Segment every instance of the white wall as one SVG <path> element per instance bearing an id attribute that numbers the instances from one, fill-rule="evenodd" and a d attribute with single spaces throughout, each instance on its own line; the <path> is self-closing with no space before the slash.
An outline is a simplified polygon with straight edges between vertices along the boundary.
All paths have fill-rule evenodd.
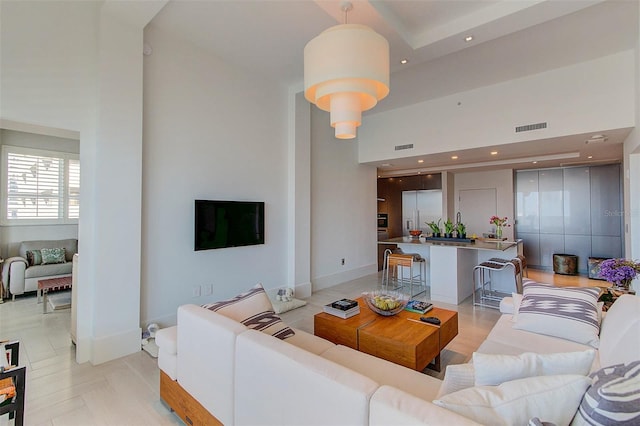
<path id="1" fill-rule="evenodd" d="M 79 254 L 78 301 L 77 360 L 99 363 L 140 349 L 139 307 L 140 269 L 140 204 L 142 73 L 142 29 L 165 2 L 1 2 L 1 90 L 0 119 L 80 132 L 81 193 L 80 206 L 82 216 L 79 223 Z"/>
<path id="2" fill-rule="evenodd" d="M 91 172 L 96 141 L 96 118 L 97 100 L 96 95 L 98 50 L 96 30 L 100 11 L 100 2 L 6 2 L 0 3 L 0 38 L 2 45 L 0 52 L 0 91 L 2 98 L 0 105 L 0 119 L 21 123 L 34 124 L 42 128 L 63 129 L 79 133 L 81 142 L 80 164 L 82 169 L 80 205 L 83 219 L 78 223 L 79 253 L 85 253 L 83 266 L 80 271 L 80 282 L 93 282 L 91 275 L 91 258 L 88 253 L 98 243 L 94 237 L 92 215 L 95 192 L 91 190 L 92 186 Z M 81 361 L 90 359 L 90 342 L 93 324 L 91 288 L 78 288 L 78 297 L 82 304 L 77 316 L 82 319 L 77 332 L 85 339 L 77 346 Z"/>
<path id="3" fill-rule="evenodd" d="M 310 127 L 311 123 L 310 104 L 304 97 L 303 93 L 290 88 L 289 97 L 289 151 L 288 155 L 289 183 L 288 199 L 289 209 L 288 247 L 289 265 L 288 287 L 294 287 L 296 298 L 305 298 L 310 296 L 312 292 L 311 277 L 311 196 L 310 191 L 311 173 L 310 169 L 311 159 L 311 136 Z"/>
<path id="4" fill-rule="evenodd" d="M 628 88 L 635 86 L 634 51 L 627 51 L 598 59 L 452 95 L 389 111 L 368 115 L 366 123 L 359 130 L 359 162 L 388 160 L 402 156 L 412 156 L 518 142 L 611 129 L 632 127 L 635 123 L 634 109 L 635 105 L 634 92 Z M 515 126 L 548 121 L 548 128 L 515 134 Z M 395 145 L 414 143 L 413 150 L 394 151 Z"/>
<path id="5" fill-rule="evenodd" d="M 514 201 L 513 170 L 509 169 L 504 170 L 461 173 L 455 174 L 455 201 L 456 211 L 459 211 L 459 193 L 464 190 L 483 189 L 496 189 L 496 202 L 497 210 L 496 214 L 501 217 L 505 216 L 509 218 L 510 227 L 503 228 L 503 236 L 512 241 L 514 237 L 513 227 L 514 209 Z M 486 219 L 487 229 L 482 232 L 489 232 L 491 227 L 489 224 L 489 216 Z M 465 222 L 464 216 L 461 221 Z"/>
<path id="6" fill-rule="evenodd" d="M 151 23 L 145 31 L 145 40 L 153 47 L 153 54 L 144 58 L 144 116 L 142 272 L 141 322 L 156 321 L 165 324 L 174 322 L 177 306 L 187 303 L 204 303 L 233 296 L 261 281 L 266 289 L 287 285 L 288 256 L 287 251 L 288 214 L 287 183 L 287 90 L 261 78 L 230 66 L 210 53 L 162 32 Z M 194 199 L 248 200 L 265 202 L 265 225 L 266 243 L 261 245 L 194 252 Z M 192 297 L 193 286 L 213 285 L 213 295 Z"/>
<path id="7" fill-rule="evenodd" d="M 357 144 L 363 144 L 361 140 L 337 140 L 334 136 L 334 130 L 329 124 L 328 113 L 312 106 L 311 116 L 311 274 L 314 291 L 369 274 L 377 272 L 377 177 L 375 167 L 357 164 Z M 341 258 L 345 258 L 345 266 L 341 265 Z"/>

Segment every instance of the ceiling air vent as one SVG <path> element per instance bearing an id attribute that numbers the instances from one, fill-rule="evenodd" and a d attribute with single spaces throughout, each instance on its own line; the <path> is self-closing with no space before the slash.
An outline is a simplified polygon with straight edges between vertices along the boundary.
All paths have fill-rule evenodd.
<path id="1" fill-rule="evenodd" d="M 395 147 L 395 151 L 410 149 L 414 148 L 414 145 L 412 144 L 407 144 L 403 145 L 396 145 Z"/>
<path id="2" fill-rule="evenodd" d="M 543 123 L 539 123 L 520 126 L 516 127 L 515 130 L 516 133 L 520 132 L 533 131 L 531 130 L 543 129 L 547 128 L 547 124 L 548 123 L 544 122 Z"/>

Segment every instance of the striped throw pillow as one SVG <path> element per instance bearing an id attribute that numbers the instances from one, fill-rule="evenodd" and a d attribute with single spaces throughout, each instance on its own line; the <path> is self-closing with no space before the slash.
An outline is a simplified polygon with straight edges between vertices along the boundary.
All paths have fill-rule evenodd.
<path id="1" fill-rule="evenodd" d="M 621 364 L 603 368 L 595 372 L 590 376 L 594 381 L 583 397 L 578 411 L 571 425 L 611 425 L 615 424 L 636 425 L 640 424 L 640 360 L 625 364 Z"/>
<path id="2" fill-rule="evenodd" d="M 40 250 L 28 250 L 27 252 L 26 250 L 27 261 L 29 266 L 33 266 L 42 264 L 42 255 Z"/>
<path id="3" fill-rule="evenodd" d="M 209 304 L 202 305 L 202 307 L 216 312 L 241 323 L 248 327 L 271 335 L 280 339 L 285 339 L 294 335 L 294 331 L 284 323 L 278 315 L 274 312 L 273 307 L 262 285 L 258 284 L 248 291 L 240 294 L 234 298 Z"/>
<path id="4" fill-rule="evenodd" d="M 598 348 L 599 344 L 599 334 L 598 297 L 600 292 L 599 288 L 575 287 L 554 287 L 533 282 L 523 283 L 523 296 L 513 328 L 546 335 L 558 337 Z"/>

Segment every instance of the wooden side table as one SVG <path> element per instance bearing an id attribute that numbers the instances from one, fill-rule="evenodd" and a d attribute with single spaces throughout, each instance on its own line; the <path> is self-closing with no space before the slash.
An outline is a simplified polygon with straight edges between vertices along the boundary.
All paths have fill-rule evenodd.
<path id="1" fill-rule="evenodd" d="M 608 311 L 611 306 L 617 299 L 619 297 L 624 294 L 630 294 L 634 295 L 637 293 L 633 290 L 624 290 L 618 289 L 611 287 L 601 287 L 602 291 L 598 299 L 599 302 L 604 302 L 603 311 L 604 312 Z"/>

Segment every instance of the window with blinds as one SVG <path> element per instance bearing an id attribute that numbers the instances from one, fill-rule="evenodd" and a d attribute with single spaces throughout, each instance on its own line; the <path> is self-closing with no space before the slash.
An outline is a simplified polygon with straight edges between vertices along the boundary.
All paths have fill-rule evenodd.
<path id="1" fill-rule="evenodd" d="M 44 223 L 72 223 L 79 218 L 80 170 L 78 156 L 74 154 L 61 153 L 7 146 L 3 146 L 3 163 L 4 167 L 3 180 L 3 219 L 10 223 L 25 222 Z"/>

